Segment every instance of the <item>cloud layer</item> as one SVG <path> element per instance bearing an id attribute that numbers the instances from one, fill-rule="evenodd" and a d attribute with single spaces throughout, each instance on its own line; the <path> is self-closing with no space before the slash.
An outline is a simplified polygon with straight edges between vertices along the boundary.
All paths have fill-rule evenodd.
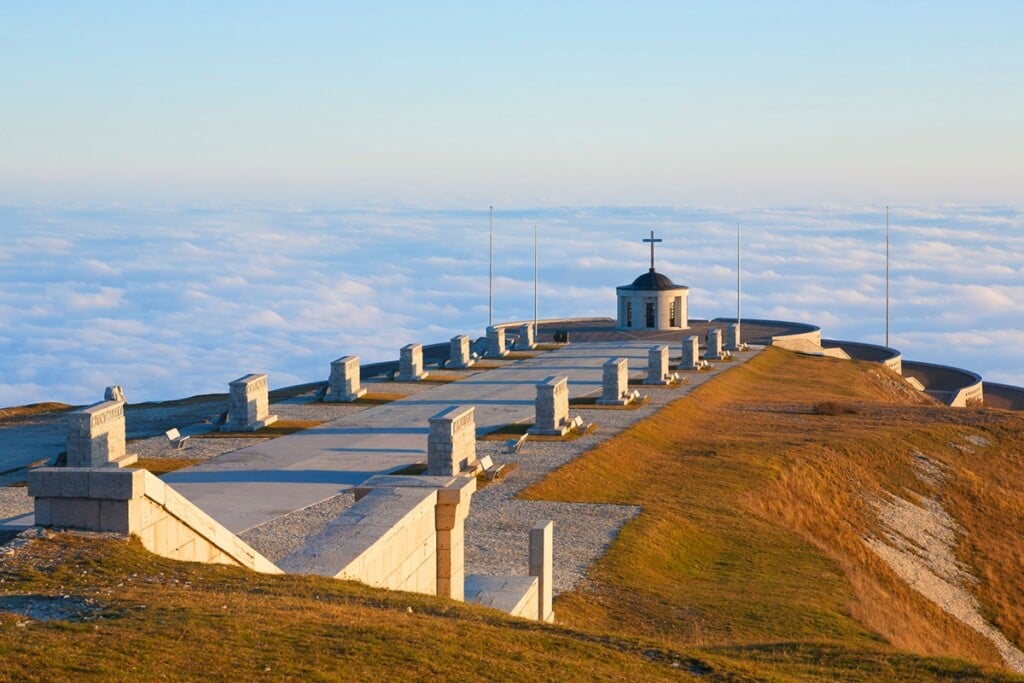
<path id="1" fill-rule="evenodd" d="M 156 400 L 225 390 L 229 381 L 248 372 L 269 372 L 272 387 L 326 378 L 332 358 L 356 353 L 366 362 L 394 358 L 404 343 L 442 341 L 455 334 L 481 335 L 488 321 L 488 217 L 486 211 L 342 208 L 68 209 L 0 206 L 0 406 L 48 400 L 87 404 L 99 399 L 108 384 L 124 384 L 129 401 Z M 885 216 L 875 208 L 816 207 L 741 211 L 677 208 L 568 208 L 494 213 L 494 316 L 497 321 L 533 318 L 534 223 L 539 233 L 539 317 L 615 314 L 614 286 L 627 283 L 648 267 L 649 249 L 641 241 L 653 228 L 665 241 L 657 248 L 657 269 L 691 288 L 691 317 L 734 316 L 736 309 L 736 224 L 742 225 L 743 316 L 800 320 L 820 324 L 828 337 L 883 342 L 885 326 Z M 891 342 L 908 358 L 968 367 L 991 380 L 1024 385 L 1024 216 L 1012 207 L 895 208 L 891 223 Z"/>

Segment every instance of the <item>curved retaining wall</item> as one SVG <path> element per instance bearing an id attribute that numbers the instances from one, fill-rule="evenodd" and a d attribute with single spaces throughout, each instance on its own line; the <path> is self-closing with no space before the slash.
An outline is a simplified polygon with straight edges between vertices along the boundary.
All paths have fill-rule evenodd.
<path id="1" fill-rule="evenodd" d="M 1024 410 L 1024 388 L 1010 385 L 988 382 L 983 382 L 984 400 L 985 406 L 999 409 L 1018 410 Z"/>
<path id="2" fill-rule="evenodd" d="M 965 407 L 969 405 L 981 405 L 984 400 L 983 382 L 981 376 L 971 371 L 942 365 L 915 361 L 903 361 L 903 373 L 905 377 L 912 377 L 924 386 L 925 391 L 953 407 Z"/>
<path id="3" fill-rule="evenodd" d="M 880 345 L 842 340 L 822 339 L 822 346 L 826 348 L 840 348 L 852 359 L 881 363 L 896 373 L 902 375 L 902 357 L 901 352 L 893 348 Z"/>

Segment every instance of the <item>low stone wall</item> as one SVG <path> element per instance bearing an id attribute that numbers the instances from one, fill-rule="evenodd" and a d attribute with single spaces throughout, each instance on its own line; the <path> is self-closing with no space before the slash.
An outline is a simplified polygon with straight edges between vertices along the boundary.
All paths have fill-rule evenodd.
<path id="1" fill-rule="evenodd" d="M 148 551 L 176 560 L 230 564 L 265 573 L 281 573 L 280 569 L 158 478 L 145 470 L 108 467 L 96 468 L 41 468 L 31 471 L 29 477 L 29 495 L 35 497 L 35 521 L 37 525 L 137 535 Z"/>
<path id="2" fill-rule="evenodd" d="M 300 549 L 280 561 L 281 568 L 290 573 L 305 573 L 357 581 L 377 587 L 436 595 L 437 579 L 436 538 L 434 512 L 437 501 L 437 490 L 426 488 L 384 487 L 371 490 Z"/>

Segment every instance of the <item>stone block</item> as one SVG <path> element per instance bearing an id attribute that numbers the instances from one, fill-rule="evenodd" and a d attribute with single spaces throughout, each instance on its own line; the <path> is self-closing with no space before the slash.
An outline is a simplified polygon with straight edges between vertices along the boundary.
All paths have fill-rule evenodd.
<path id="1" fill-rule="evenodd" d="M 699 340 L 697 336 L 692 335 L 683 337 L 682 344 L 682 356 L 680 364 L 678 368 L 682 370 L 699 370 L 702 364 L 700 360 L 699 349 Z"/>
<path id="2" fill-rule="evenodd" d="M 88 494 L 90 498 L 116 500 L 127 500 L 143 496 L 145 489 L 145 471 L 137 469 L 124 469 L 100 468 L 89 471 L 89 490 Z"/>
<path id="3" fill-rule="evenodd" d="M 707 331 L 706 342 L 706 349 L 704 358 L 707 360 L 719 360 L 724 359 L 722 343 L 722 330 L 718 328 L 712 328 Z"/>
<path id="4" fill-rule="evenodd" d="M 99 500 L 99 531 L 127 534 L 131 532 L 131 518 L 128 500 Z"/>
<path id="5" fill-rule="evenodd" d="M 36 525 L 43 526 L 48 526 L 52 525 L 51 498 L 37 497 L 34 501 L 34 520 Z"/>
<path id="6" fill-rule="evenodd" d="M 119 459 L 125 456 L 125 432 L 124 403 L 120 401 L 104 401 L 71 413 L 67 417 L 68 430 L 67 445 L 67 466 L 72 467 L 98 467 Z"/>
<path id="7" fill-rule="evenodd" d="M 473 365 L 475 361 L 472 358 L 470 352 L 470 341 L 468 335 L 459 335 L 451 338 L 450 343 L 449 368 L 460 369 L 467 368 Z"/>
<path id="8" fill-rule="evenodd" d="M 643 384 L 650 385 L 667 385 L 671 380 L 669 372 L 669 346 L 661 345 L 650 347 L 648 357 L 648 372 Z"/>
<path id="9" fill-rule="evenodd" d="M 242 377 L 229 383 L 229 395 L 228 418 L 221 430 L 226 431 L 255 431 L 276 421 L 277 417 L 269 414 L 269 393 L 267 377 L 266 373 L 254 373 Z"/>
<path id="10" fill-rule="evenodd" d="M 506 346 L 505 333 L 505 328 L 499 327 L 489 326 L 486 331 L 486 346 L 485 355 L 490 358 L 500 358 L 506 356 L 508 353 Z"/>
<path id="11" fill-rule="evenodd" d="M 533 323 L 525 323 L 520 326 L 519 335 L 519 339 L 516 349 L 526 349 L 531 350 L 536 348 L 535 337 L 535 329 Z"/>
<path id="12" fill-rule="evenodd" d="M 361 388 L 360 367 L 359 357 L 353 355 L 340 358 L 331 363 L 328 392 L 323 399 L 328 402 L 352 402 L 366 394 L 366 390 Z"/>
<path id="13" fill-rule="evenodd" d="M 740 323 L 733 323 L 728 326 L 723 348 L 728 351 L 738 351 L 742 349 L 741 334 Z"/>
<path id="14" fill-rule="evenodd" d="M 100 531 L 99 501 L 86 498 L 52 498 L 51 503 L 51 525 L 60 528 L 69 528 L 90 531 Z"/>
<path id="15" fill-rule="evenodd" d="M 533 435 L 546 435 L 563 436 L 568 430 L 568 378 L 564 376 L 553 376 L 548 378 L 543 382 L 536 385 L 535 414 L 535 424 L 527 432 Z"/>
<path id="16" fill-rule="evenodd" d="M 425 379 L 428 375 L 423 369 L 422 344 L 408 344 L 400 350 L 399 374 L 398 381 L 419 381 Z"/>
<path id="17" fill-rule="evenodd" d="M 476 444 L 474 407 L 451 406 L 429 419 L 428 449 L 428 476 L 453 476 L 459 474 L 471 463 L 476 461 Z"/>
<path id="18" fill-rule="evenodd" d="M 28 474 L 28 495 L 34 497 L 61 498 L 89 498 L 89 474 L 92 468 L 80 467 L 67 467 L 63 468 L 48 467 L 32 469 Z"/>
<path id="19" fill-rule="evenodd" d="M 630 400 L 630 395 L 628 389 L 628 358 L 611 358 L 602 365 L 602 394 L 596 403 L 600 405 L 626 405 Z"/>

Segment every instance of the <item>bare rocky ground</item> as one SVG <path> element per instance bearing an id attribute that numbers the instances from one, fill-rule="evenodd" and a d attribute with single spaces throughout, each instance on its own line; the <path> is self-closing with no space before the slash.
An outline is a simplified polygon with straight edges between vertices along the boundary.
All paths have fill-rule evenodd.
<path id="1" fill-rule="evenodd" d="M 966 587 L 977 580 L 955 557 L 956 541 L 966 532 L 947 514 L 940 501 L 941 495 L 929 496 L 910 492 L 913 501 L 891 494 L 885 499 L 871 501 L 885 534 L 885 538 L 866 538 L 865 543 L 879 557 L 908 585 L 949 614 L 992 642 L 1008 667 L 1019 673 L 1024 673 L 1024 653 L 1010 642 L 1001 632 L 986 621 L 975 598 Z M 944 464 L 923 454 L 916 453 L 917 477 L 928 487 L 940 490 L 947 474 Z M 980 445 L 976 440 L 984 437 L 968 437 L 969 444 Z M 968 450 L 971 445 L 957 445 Z"/>

